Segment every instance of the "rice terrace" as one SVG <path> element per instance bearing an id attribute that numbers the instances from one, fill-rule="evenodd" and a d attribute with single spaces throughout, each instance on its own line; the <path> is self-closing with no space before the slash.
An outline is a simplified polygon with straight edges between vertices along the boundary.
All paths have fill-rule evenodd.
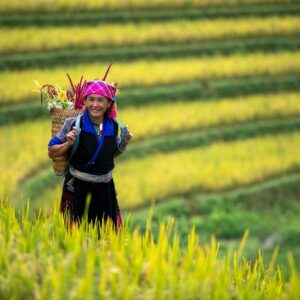
<path id="1" fill-rule="evenodd" d="M 0 0 L 0 280 L 0 299 L 252 299 L 300 299 L 300 11 L 300 0 L 124 0 L 82 1 L 78 0 L 10 1 Z M 62 215 L 60 206 L 64 177 L 55 175 L 47 147 L 53 127 L 47 101 L 40 102 L 41 85 L 57 86 L 64 97 L 72 97 L 65 91 L 71 88 L 67 73 L 78 88 L 82 78 L 98 83 L 110 63 L 112 64 L 106 80 L 121 91 L 117 94 L 118 120 L 130 127 L 132 139 L 123 154 L 115 158 L 114 179 L 123 225 L 116 231 L 110 219 L 99 228 L 88 221 L 88 208 L 93 200 L 88 197 L 83 219 L 79 224 Z M 72 99 L 79 100 L 78 92 Z"/>

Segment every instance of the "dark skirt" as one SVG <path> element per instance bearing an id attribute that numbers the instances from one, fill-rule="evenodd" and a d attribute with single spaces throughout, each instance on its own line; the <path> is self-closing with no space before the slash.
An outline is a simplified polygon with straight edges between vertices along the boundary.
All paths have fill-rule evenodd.
<path id="1" fill-rule="evenodd" d="M 65 217 L 69 219 L 71 224 L 74 223 L 80 223 L 86 210 L 88 221 L 94 223 L 97 221 L 101 222 L 110 219 L 117 229 L 122 227 L 122 219 L 119 207 L 113 178 L 109 183 L 94 183 L 83 181 L 74 177 L 69 173 L 67 173 L 64 182 L 61 203 L 61 211 Z M 89 203 L 89 207 L 87 207 L 87 199 L 90 199 Z"/>

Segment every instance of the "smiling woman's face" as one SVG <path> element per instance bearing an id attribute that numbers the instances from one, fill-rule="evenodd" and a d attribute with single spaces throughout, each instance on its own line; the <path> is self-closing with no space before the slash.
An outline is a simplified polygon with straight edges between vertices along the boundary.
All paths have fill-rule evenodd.
<path id="1" fill-rule="evenodd" d="M 102 122 L 104 117 L 105 112 L 108 110 L 111 104 L 111 100 L 101 95 L 97 94 L 91 94 L 86 97 L 84 104 L 90 113 L 91 116 L 95 121 Z"/>

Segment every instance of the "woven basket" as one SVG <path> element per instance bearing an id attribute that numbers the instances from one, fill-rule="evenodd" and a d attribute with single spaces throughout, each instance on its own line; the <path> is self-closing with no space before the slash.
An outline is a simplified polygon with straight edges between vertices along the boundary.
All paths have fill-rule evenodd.
<path id="1" fill-rule="evenodd" d="M 73 109 L 69 110 L 53 108 L 50 111 L 52 119 L 52 137 L 54 137 L 59 131 L 62 127 L 66 119 L 67 118 L 76 116 L 80 114 L 81 110 L 77 110 Z M 67 158 L 67 154 L 65 154 L 65 155 L 53 158 L 53 168 L 56 175 L 64 175 L 68 167 L 69 163 L 68 159 Z"/>

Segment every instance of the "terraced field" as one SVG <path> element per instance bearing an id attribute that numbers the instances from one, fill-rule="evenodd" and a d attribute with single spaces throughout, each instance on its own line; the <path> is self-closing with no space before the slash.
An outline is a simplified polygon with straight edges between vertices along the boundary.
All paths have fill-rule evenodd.
<path id="1" fill-rule="evenodd" d="M 45 150 L 50 136 L 50 117 L 45 107 L 40 105 L 38 96 L 32 92 L 34 79 L 44 83 L 58 83 L 67 87 L 66 71 L 77 81 L 81 75 L 88 79 L 101 77 L 108 64 L 114 61 L 108 80 L 119 82 L 121 92 L 118 105 L 121 120 L 129 125 L 135 137 L 127 152 L 116 161 L 115 177 L 120 205 L 123 212 L 131 212 L 136 224 L 143 229 L 150 206 L 154 206 L 153 225 L 154 233 L 159 219 L 166 219 L 170 214 L 176 217 L 177 225 L 183 241 L 192 224 L 205 241 L 214 233 L 221 242 L 221 248 L 234 247 L 246 229 L 250 227 L 249 255 L 255 257 L 260 246 L 268 257 L 277 243 L 283 247 L 278 262 L 286 264 L 285 252 L 290 249 L 300 262 L 300 224 L 297 216 L 300 211 L 299 193 L 300 159 L 299 153 L 300 135 L 300 1 L 269 0 L 235 1 L 228 0 L 168 1 L 159 0 L 146 3 L 138 0 L 132 1 L 88 1 L 86 6 L 81 6 L 81 1 L 56 0 L 56 5 L 51 5 L 52 1 L 46 1 L 42 8 L 34 1 L 27 2 L 17 1 L 0 5 L 0 39 L 6 41 L 0 45 L 0 162 L 0 196 L 12 196 L 15 207 L 23 207 L 29 197 L 32 208 L 50 210 L 59 197 L 62 179 L 55 177 Z"/>

